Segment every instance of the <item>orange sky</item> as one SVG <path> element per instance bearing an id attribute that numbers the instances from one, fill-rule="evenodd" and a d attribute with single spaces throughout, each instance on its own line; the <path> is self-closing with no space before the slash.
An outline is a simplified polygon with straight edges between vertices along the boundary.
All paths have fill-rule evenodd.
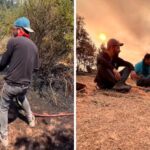
<path id="1" fill-rule="evenodd" d="M 77 14 L 84 17 L 85 19 L 86 26 L 85 26 L 92 40 L 98 48 L 101 42 L 99 38 L 99 33 L 103 32 L 107 35 L 107 39 L 111 38 L 115 38 L 124 43 L 125 44 L 122 48 L 122 52 L 120 54 L 122 57 L 130 61 L 135 64 L 138 61 L 143 58 L 143 57 L 146 52 L 150 52 L 150 0 L 77 0 Z"/>

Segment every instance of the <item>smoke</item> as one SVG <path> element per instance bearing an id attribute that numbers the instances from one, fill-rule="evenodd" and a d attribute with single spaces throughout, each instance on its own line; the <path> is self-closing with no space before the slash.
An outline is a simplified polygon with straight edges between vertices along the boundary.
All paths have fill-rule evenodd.
<path id="1" fill-rule="evenodd" d="M 93 0 L 92 3 L 88 0 L 78 0 L 77 7 L 77 11 L 81 16 L 85 17 L 85 21 L 87 30 L 91 36 L 92 39 L 99 48 L 100 42 L 98 38 L 98 34 L 102 32 L 106 33 L 106 34 L 108 38 L 116 38 L 126 44 L 121 48 L 123 49 L 121 54 L 124 58 L 128 58 L 131 62 L 135 63 L 141 59 L 144 55 L 146 52 L 150 52 L 150 0 L 138 0 L 134 1 L 130 0 Z"/>
<path id="2" fill-rule="evenodd" d="M 149 8 L 150 4 L 150 1 L 146 0 L 138 0 L 134 1 L 128 0 L 122 1 L 118 0 L 114 0 L 108 1 L 108 0 L 104 2 L 108 3 L 111 7 L 112 9 L 110 10 L 114 11 L 116 16 L 114 17 L 118 18 L 119 23 L 125 28 L 126 28 L 126 30 L 130 31 L 131 35 L 133 35 L 135 38 L 140 40 L 146 38 L 144 37 L 148 37 L 150 34 L 150 18 L 149 16 L 150 12 Z"/>

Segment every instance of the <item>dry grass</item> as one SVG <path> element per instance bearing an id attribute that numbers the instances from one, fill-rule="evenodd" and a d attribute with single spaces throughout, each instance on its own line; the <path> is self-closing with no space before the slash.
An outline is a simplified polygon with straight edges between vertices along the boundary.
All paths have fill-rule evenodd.
<path id="1" fill-rule="evenodd" d="M 95 89 L 95 84 L 93 83 L 94 77 L 90 76 L 78 76 L 77 79 L 78 81 L 87 84 L 87 92 L 82 94 L 78 92 L 77 101 L 77 146 L 78 150 L 149 150 L 150 148 L 150 92 L 146 92 L 136 87 L 132 88 L 131 92 L 127 94 L 123 94 L 110 91 L 101 91 Z M 129 81 L 132 85 L 135 84 Z"/>
<path id="2" fill-rule="evenodd" d="M 69 116 L 71 117 L 45 118 L 36 118 L 36 127 L 32 129 L 31 129 L 25 121 L 18 118 L 9 124 L 9 145 L 8 150 L 41 150 L 50 149 L 46 147 L 52 147 L 53 149 L 60 150 L 58 149 L 67 150 L 72 150 L 73 144 L 73 116 Z M 51 114 L 70 111 L 70 110 L 74 111 L 72 109 L 59 107 L 54 105 L 54 106 L 50 104 L 44 99 L 40 98 L 35 92 L 30 89 L 28 94 L 28 98 L 33 112 L 44 114 Z M 0 75 L 0 92 L 3 84 L 3 77 L 4 76 Z M 4 149 L 0 142 L 0 150 L 4 150 Z M 63 141 L 67 141 L 67 143 L 65 142 Z"/>

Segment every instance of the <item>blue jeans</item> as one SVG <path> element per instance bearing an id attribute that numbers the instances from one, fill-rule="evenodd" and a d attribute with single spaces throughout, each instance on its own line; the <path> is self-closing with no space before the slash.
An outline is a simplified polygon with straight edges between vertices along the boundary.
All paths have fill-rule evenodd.
<path id="1" fill-rule="evenodd" d="M 26 95 L 26 94 L 28 87 L 29 86 L 11 86 L 9 85 L 5 82 L 3 86 L 1 97 L 0 104 L 0 133 L 2 137 L 7 137 L 8 135 L 8 112 L 10 104 L 13 100 L 14 98 L 18 98 L 21 97 L 22 101 L 22 106 L 25 111 L 27 115 L 27 119 L 30 120 L 32 119 L 32 113 L 29 102 L 28 101 L 25 95 Z"/>

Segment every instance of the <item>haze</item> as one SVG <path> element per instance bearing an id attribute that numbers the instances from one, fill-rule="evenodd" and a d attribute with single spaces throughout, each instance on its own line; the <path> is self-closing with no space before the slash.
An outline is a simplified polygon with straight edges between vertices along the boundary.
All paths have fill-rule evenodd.
<path id="1" fill-rule="evenodd" d="M 124 43 L 124 46 L 120 49 L 122 50 L 120 54 L 123 58 L 128 60 L 132 62 L 134 64 L 138 61 L 142 59 L 145 53 L 150 53 L 150 1 L 148 0 L 109 0 L 77 0 L 77 14 L 85 18 L 85 23 L 86 23 L 85 27 L 91 38 L 97 47 L 99 47 L 102 41 L 101 41 L 99 37 L 101 33 L 105 33 L 108 41 L 109 38 L 115 38 Z"/>

